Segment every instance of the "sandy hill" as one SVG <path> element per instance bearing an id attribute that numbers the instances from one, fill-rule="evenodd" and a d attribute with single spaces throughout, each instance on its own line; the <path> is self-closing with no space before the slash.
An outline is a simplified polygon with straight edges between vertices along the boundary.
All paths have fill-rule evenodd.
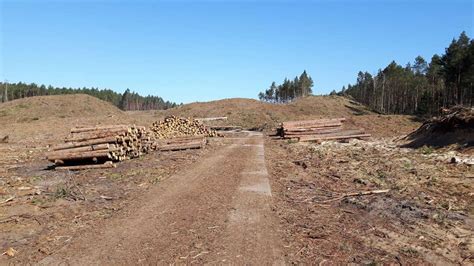
<path id="1" fill-rule="evenodd" d="M 420 123 L 414 122 L 413 118 L 408 116 L 380 115 L 373 112 L 368 109 L 363 105 L 344 97 L 336 96 L 312 96 L 299 99 L 287 104 L 274 104 L 261 102 L 253 99 L 244 99 L 240 98 L 228 99 L 206 102 L 199 102 L 187 104 L 174 108 L 162 111 L 134 112 L 127 112 L 138 120 L 150 123 L 154 120 L 161 119 L 167 116 L 172 115 L 197 118 L 226 116 L 229 119 L 225 122 L 218 122 L 230 125 L 241 126 L 248 129 L 264 129 L 269 130 L 275 127 L 281 122 L 291 120 L 300 120 L 322 118 L 329 118 L 344 117 L 348 119 L 347 126 L 364 128 L 369 132 L 377 136 L 394 135 L 405 134 L 417 127 Z"/>
<path id="2" fill-rule="evenodd" d="M 298 119 L 305 119 L 329 117 L 346 117 L 358 114 L 373 114 L 363 106 L 351 101 L 346 98 L 334 96 L 313 96 L 300 99 L 287 104 L 275 104 L 265 103 L 252 99 L 243 99 L 239 98 L 233 99 L 229 99 L 200 103 L 192 103 L 161 112 L 166 115 L 176 115 L 194 117 L 203 117 L 224 116 L 228 116 L 228 123 L 249 128 L 254 127 L 272 127 L 276 123 L 287 120 Z"/>
<path id="3" fill-rule="evenodd" d="M 0 104 L 0 123 L 8 126 L 0 129 L 0 136 L 5 135 L 19 139 L 30 136 L 57 140 L 68 134 L 70 128 L 79 125 L 119 124 L 124 123 L 150 126 L 152 122 L 170 115 L 198 118 L 222 116 L 228 117 L 227 121 L 218 123 L 229 125 L 241 126 L 247 129 L 259 129 L 270 130 L 278 125 L 281 121 L 327 118 L 345 117 L 347 126 L 354 128 L 362 128 L 375 136 L 392 136 L 406 134 L 420 125 L 408 116 L 379 115 L 372 112 L 362 105 L 343 97 L 333 96 L 315 96 L 303 98 L 287 104 L 275 104 L 265 103 L 252 99 L 227 99 L 215 101 L 191 103 L 167 110 L 151 111 L 123 112 L 111 104 L 88 95 L 77 94 L 75 95 L 66 95 L 44 96 L 20 99 Z"/>
<path id="4" fill-rule="evenodd" d="M 0 121 L 13 123 L 11 122 L 21 123 L 54 118 L 74 118 L 81 117 L 104 116 L 119 116 L 125 113 L 111 104 L 91 96 L 83 94 L 74 94 L 70 95 L 63 95 L 41 96 L 19 99 L 0 104 Z"/>

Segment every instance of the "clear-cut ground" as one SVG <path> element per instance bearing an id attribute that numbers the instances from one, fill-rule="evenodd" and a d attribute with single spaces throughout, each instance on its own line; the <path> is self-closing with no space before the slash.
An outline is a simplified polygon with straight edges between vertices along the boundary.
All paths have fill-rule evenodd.
<path id="1" fill-rule="evenodd" d="M 90 231 L 75 239 L 58 251 L 42 260 L 41 264 L 56 264 L 65 262 L 76 265 L 103 264 L 160 264 L 200 262 L 205 263 L 215 263 L 222 262 L 243 264 L 247 263 L 258 264 L 267 264 L 284 263 L 278 221 L 271 209 L 272 194 L 265 163 L 263 134 L 249 132 L 238 138 L 229 138 L 222 148 L 189 168 L 174 175 L 157 187 L 150 190 L 115 218 L 93 227 Z"/>

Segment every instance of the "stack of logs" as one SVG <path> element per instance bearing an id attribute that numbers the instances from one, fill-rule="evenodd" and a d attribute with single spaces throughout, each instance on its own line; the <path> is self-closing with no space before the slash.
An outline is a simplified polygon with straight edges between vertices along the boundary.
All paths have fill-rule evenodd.
<path id="1" fill-rule="evenodd" d="M 217 136 L 216 131 L 207 129 L 203 124 L 196 120 L 181 118 L 173 116 L 167 118 L 163 121 L 154 122 L 150 132 L 143 127 L 123 125 L 98 126 L 94 127 L 78 127 L 71 129 L 70 134 L 65 140 L 65 143 L 52 147 L 52 150 L 46 154 L 48 160 L 55 163 L 55 169 L 76 170 L 102 168 L 110 168 L 115 167 L 114 162 L 135 158 L 155 150 L 162 151 L 170 151 L 202 148 L 207 144 L 206 137 L 211 136 Z"/>
<path id="2" fill-rule="evenodd" d="M 158 121 L 153 123 L 151 129 L 157 139 L 165 139 L 178 137 L 193 136 L 198 136 L 202 135 L 210 137 L 214 137 L 217 136 L 217 132 L 214 130 L 210 130 L 199 121 L 194 119 L 190 119 L 173 116 L 169 116 L 162 121 Z"/>
<path id="3" fill-rule="evenodd" d="M 277 135 L 286 139 L 291 139 L 299 141 L 311 141 L 318 142 L 326 140 L 342 140 L 354 138 L 358 138 L 358 139 L 370 137 L 370 134 L 366 134 L 363 129 L 343 129 L 343 123 L 346 118 L 336 118 L 334 119 L 323 119 L 300 121 L 290 121 L 281 123 L 281 126 L 277 130 Z"/>
<path id="4" fill-rule="evenodd" d="M 57 169 L 78 170 L 83 169 L 106 168 L 115 167 L 114 162 L 135 158 L 158 148 L 152 137 L 146 131 L 144 127 L 121 125 L 113 125 L 109 126 L 85 127 L 79 127 L 71 129 L 71 134 L 65 139 L 65 143 L 52 147 L 52 151 L 47 153 L 47 159 L 55 163 Z"/>

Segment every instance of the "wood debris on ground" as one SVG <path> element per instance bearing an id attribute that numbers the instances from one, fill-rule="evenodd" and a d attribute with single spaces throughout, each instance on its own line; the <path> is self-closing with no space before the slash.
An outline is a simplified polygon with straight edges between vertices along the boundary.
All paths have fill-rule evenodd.
<path id="1" fill-rule="evenodd" d="M 277 130 L 277 135 L 286 139 L 293 139 L 299 141 L 311 141 L 318 142 L 326 140 L 341 140 L 357 138 L 360 139 L 370 137 L 370 134 L 366 134 L 363 129 L 347 129 L 343 128 L 343 123 L 346 118 L 336 118 L 332 119 L 320 119 L 300 121 L 291 121 L 283 122 Z"/>
<path id="2" fill-rule="evenodd" d="M 14 257 L 18 252 L 18 251 L 11 247 L 10 247 L 3 253 L 2 254 L 2 255 L 6 255 L 10 257 Z"/>

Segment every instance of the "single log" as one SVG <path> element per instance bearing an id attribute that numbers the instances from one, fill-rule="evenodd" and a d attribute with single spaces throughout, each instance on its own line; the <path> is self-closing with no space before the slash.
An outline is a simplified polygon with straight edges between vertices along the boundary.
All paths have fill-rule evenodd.
<path id="1" fill-rule="evenodd" d="M 110 143 L 114 143 L 118 141 L 120 139 L 115 136 L 110 136 L 112 137 L 108 137 L 99 139 L 95 139 L 86 141 L 78 142 L 73 142 L 61 144 L 57 145 L 53 147 L 53 150 L 61 150 L 73 148 L 77 147 L 81 147 L 99 144 Z"/>
<path id="2" fill-rule="evenodd" d="M 167 151 L 180 150 L 189 149 L 202 148 L 203 144 L 202 142 L 193 142 L 195 143 L 177 144 L 159 146 L 158 149 L 161 151 Z"/>
<path id="3" fill-rule="evenodd" d="M 113 136 L 124 136 L 128 134 L 130 134 L 130 130 L 124 129 L 121 129 L 117 130 L 99 132 L 87 132 L 87 134 L 80 133 L 78 134 L 73 134 L 65 139 L 66 142 L 73 142 L 86 141 L 88 140 L 101 138 Z"/>
<path id="4" fill-rule="evenodd" d="M 85 159 L 88 158 L 110 158 L 111 156 L 110 152 L 106 150 L 104 151 L 99 151 L 80 152 L 76 153 L 66 153 L 53 155 L 48 157 L 47 159 L 51 161 L 60 160 L 64 161 L 67 160 Z"/>
<path id="5" fill-rule="evenodd" d="M 338 127 L 342 127 L 342 123 L 338 122 L 333 122 L 335 123 L 316 124 L 301 126 L 285 126 L 281 128 L 284 130 L 290 130 L 307 129 L 316 129 L 329 128 Z"/>
<path id="6" fill-rule="evenodd" d="M 308 127 L 298 127 L 282 128 L 283 132 L 290 131 L 303 131 L 322 130 L 341 130 L 342 128 L 342 124 L 336 124 L 338 125 L 322 126 L 318 127 L 314 126 Z"/>
<path id="7" fill-rule="evenodd" d="M 312 130 L 308 130 L 284 131 L 283 135 L 285 136 L 290 135 L 306 135 L 321 134 L 325 134 L 336 133 L 341 131 L 341 128 L 336 128 L 332 129 L 324 129 Z"/>
<path id="8" fill-rule="evenodd" d="M 289 121 L 281 123 L 281 126 L 285 128 L 288 127 L 302 127 L 314 125 L 320 125 L 327 124 L 340 123 L 346 120 L 344 119 L 346 118 L 335 118 L 333 119 L 323 119 L 309 120 L 293 121 Z"/>
<path id="9" fill-rule="evenodd" d="M 201 135 L 197 136 L 190 136 L 178 137 L 170 139 L 163 139 L 158 141 L 158 143 L 162 145 L 169 144 L 176 144 L 193 142 L 202 141 L 200 142 L 205 142 L 205 137 L 204 135 Z"/>
<path id="10" fill-rule="evenodd" d="M 242 130 L 242 127 L 240 126 L 211 126 L 210 129 L 213 130 L 227 131 L 236 130 Z"/>
<path id="11" fill-rule="evenodd" d="M 298 137 L 299 141 L 305 142 L 306 141 L 313 141 L 332 140 L 338 140 L 356 138 L 366 138 L 372 136 L 369 134 L 354 134 L 353 135 L 349 135 L 329 136 L 320 136 L 314 135 L 304 136 Z"/>
<path id="12" fill-rule="evenodd" d="M 87 146 L 74 148 L 59 150 L 51 151 L 46 153 L 46 156 L 54 155 L 54 154 L 70 152 L 72 153 L 75 152 L 96 151 L 101 150 L 107 150 L 110 148 L 115 148 L 117 147 L 113 144 L 104 143 L 106 144 L 102 144 Z"/>
<path id="13" fill-rule="evenodd" d="M 109 125 L 107 126 L 86 127 L 80 127 L 72 128 L 70 132 L 73 133 L 87 132 L 90 131 L 104 130 L 118 128 L 129 128 L 129 126 L 125 125 Z"/>
<path id="14" fill-rule="evenodd" d="M 201 122 L 210 121 L 220 121 L 227 120 L 227 117 L 210 117 L 208 118 L 197 118 L 195 119 Z"/>
<path id="15" fill-rule="evenodd" d="M 289 134 L 285 134 L 285 136 L 311 136 L 320 137 L 318 136 L 324 137 L 341 136 L 350 135 L 363 134 L 365 133 L 363 129 L 352 129 L 350 130 L 341 130 L 333 132 L 319 133 L 314 133 L 298 132 L 301 134 L 292 134 L 294 135 Z"/>
<path id="16" fill-rule="evenodd" d="M 117 166 L 110 161 L 108 161 L 103 164 L 84 165 L 66 166 L 58 166 L 54 168 L 57 170 L 72 170 L 70 171 L 76 170 L 95 169 L 111 168 L 115 168 Z"/>

